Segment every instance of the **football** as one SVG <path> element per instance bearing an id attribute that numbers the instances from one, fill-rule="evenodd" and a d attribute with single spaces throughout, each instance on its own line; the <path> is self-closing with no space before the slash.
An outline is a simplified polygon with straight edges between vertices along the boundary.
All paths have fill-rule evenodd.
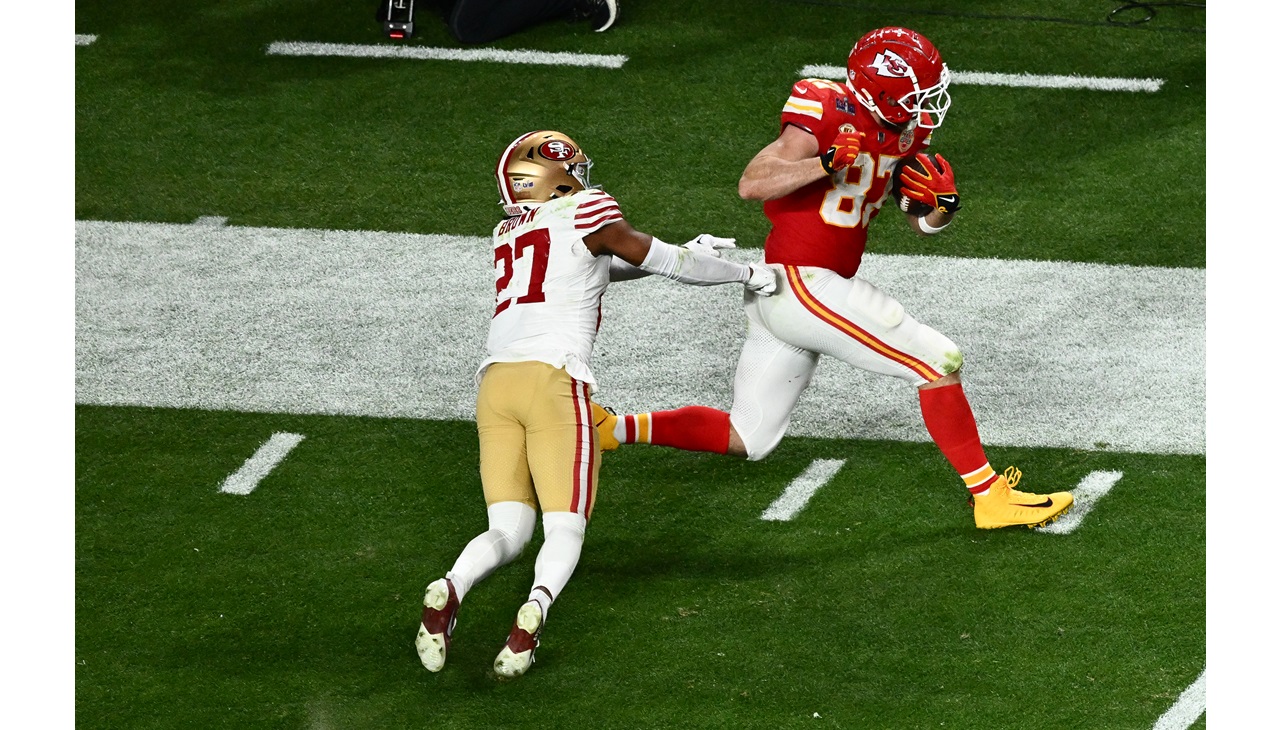
<path id="1" fill-rule="evenodd" d="M 913 156 L 899 161 L 895 167 L 892 176 L 891 193 L 900 209 L 909 215 L 918 216 L 923 216 L 932 211 L 932 207 L 902 195 L 901 172 L 906 166 L 921 172 L 925 170 L 917 158 Z"/>

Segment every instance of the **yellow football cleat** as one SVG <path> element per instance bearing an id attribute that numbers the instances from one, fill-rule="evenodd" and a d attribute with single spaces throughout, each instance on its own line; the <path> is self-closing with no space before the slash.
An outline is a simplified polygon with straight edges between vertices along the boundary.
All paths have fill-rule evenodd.
<path id="1" fill-rule="evenodd" d="M 1013 489 L 1020 481 L 1021 471 L 1011 466 L 996 481 L 984 496 L 973 496 L 975 524 L 979 529 L 992 529 L 1021 525 L 1031 528 L 1045 525 L 1061 516 L 1072 506 L 1074 500 L 1071 492 L 1061 492 L 1044 495 L 1023 492 Z"/>
<path id="2" fill-rule="evenodd" d="M 592 402 L 593 421 L 595 426 L 602 451 L 610 451 L 618 448 L 621 444 L 614 435 L 614 428 L 618 417 L 609 410 L 597 404 Z"/>

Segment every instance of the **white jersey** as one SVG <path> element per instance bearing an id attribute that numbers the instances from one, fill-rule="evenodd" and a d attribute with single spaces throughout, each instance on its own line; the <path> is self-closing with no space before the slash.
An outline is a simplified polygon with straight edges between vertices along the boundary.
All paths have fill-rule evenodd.
<path id="1" fill-rule="evenodd" d="M 589 363 L 601 317 L 601 298 L 609 282 L 610 255 L 593 256 L 582 238 L 623 217 L 614 198 L 600 190 L 588 190 L 550 201 L 517 217 L 507 218 L 495 227 L 493 235 L 496 302 L 487 342 L 488 355 L 477 372 L 477 382 L 490 363 L 537 360 L 566 370 L 574 379 L 595 384 Z"/>

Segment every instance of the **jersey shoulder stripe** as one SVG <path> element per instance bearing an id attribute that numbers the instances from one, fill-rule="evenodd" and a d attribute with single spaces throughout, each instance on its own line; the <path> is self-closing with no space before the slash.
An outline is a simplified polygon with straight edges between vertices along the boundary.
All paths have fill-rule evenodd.
<path id="1" fill-rule="evenodd" d="M 824 117 L 829 108 L 839 107 L 848 93 L 843 85 L 825 79 L 808 78 L 797 81 L 793 84 L 790 95 L 783 107 L 781 114 L 782 127 L 792 124 L 815 134 L 824 124 Z"/>
<path id="2" fill-rule="evenodd" d="M 575 216 L 574 224 L 577 231 L 587 234 L 594 232 L 611 223 L 623 220 L 623 215 L 614 198 L 601 190 L 589 190 L 579 194 L 582 199 L 578 204 Z"/>
<path id="3" fill-rule="evenodd" d="M 821 120 L 823 108 L 821 102 L 792 95 L 788 99 L 783 109 L 783 113 L 793 113 L 811 117 L 815 119 Z"/>

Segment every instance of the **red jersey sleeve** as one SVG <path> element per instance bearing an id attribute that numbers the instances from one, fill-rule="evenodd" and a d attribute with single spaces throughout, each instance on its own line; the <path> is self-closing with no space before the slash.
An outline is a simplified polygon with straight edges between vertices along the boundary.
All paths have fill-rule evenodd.
<path id="1" fill-rule="evenodd" d="M 781 112 L 780 133 L 789 124 L 799 127 L 814 135 L 820 146 L 829 145 L 834 138 L 841 124 L 853 122 L 854 102 L 843 85 L 824 79 L 802 79 L 794 84 Z"/>
<path id="2" fill-rule="evenodd" d="M 816 135 L 823 120 L 824 103 L 812 79 L 802 79 L 793 85 L 789 96 L 783 107 L 780 124 L 780 131 L 790 124 L 797 126 Z"/>

